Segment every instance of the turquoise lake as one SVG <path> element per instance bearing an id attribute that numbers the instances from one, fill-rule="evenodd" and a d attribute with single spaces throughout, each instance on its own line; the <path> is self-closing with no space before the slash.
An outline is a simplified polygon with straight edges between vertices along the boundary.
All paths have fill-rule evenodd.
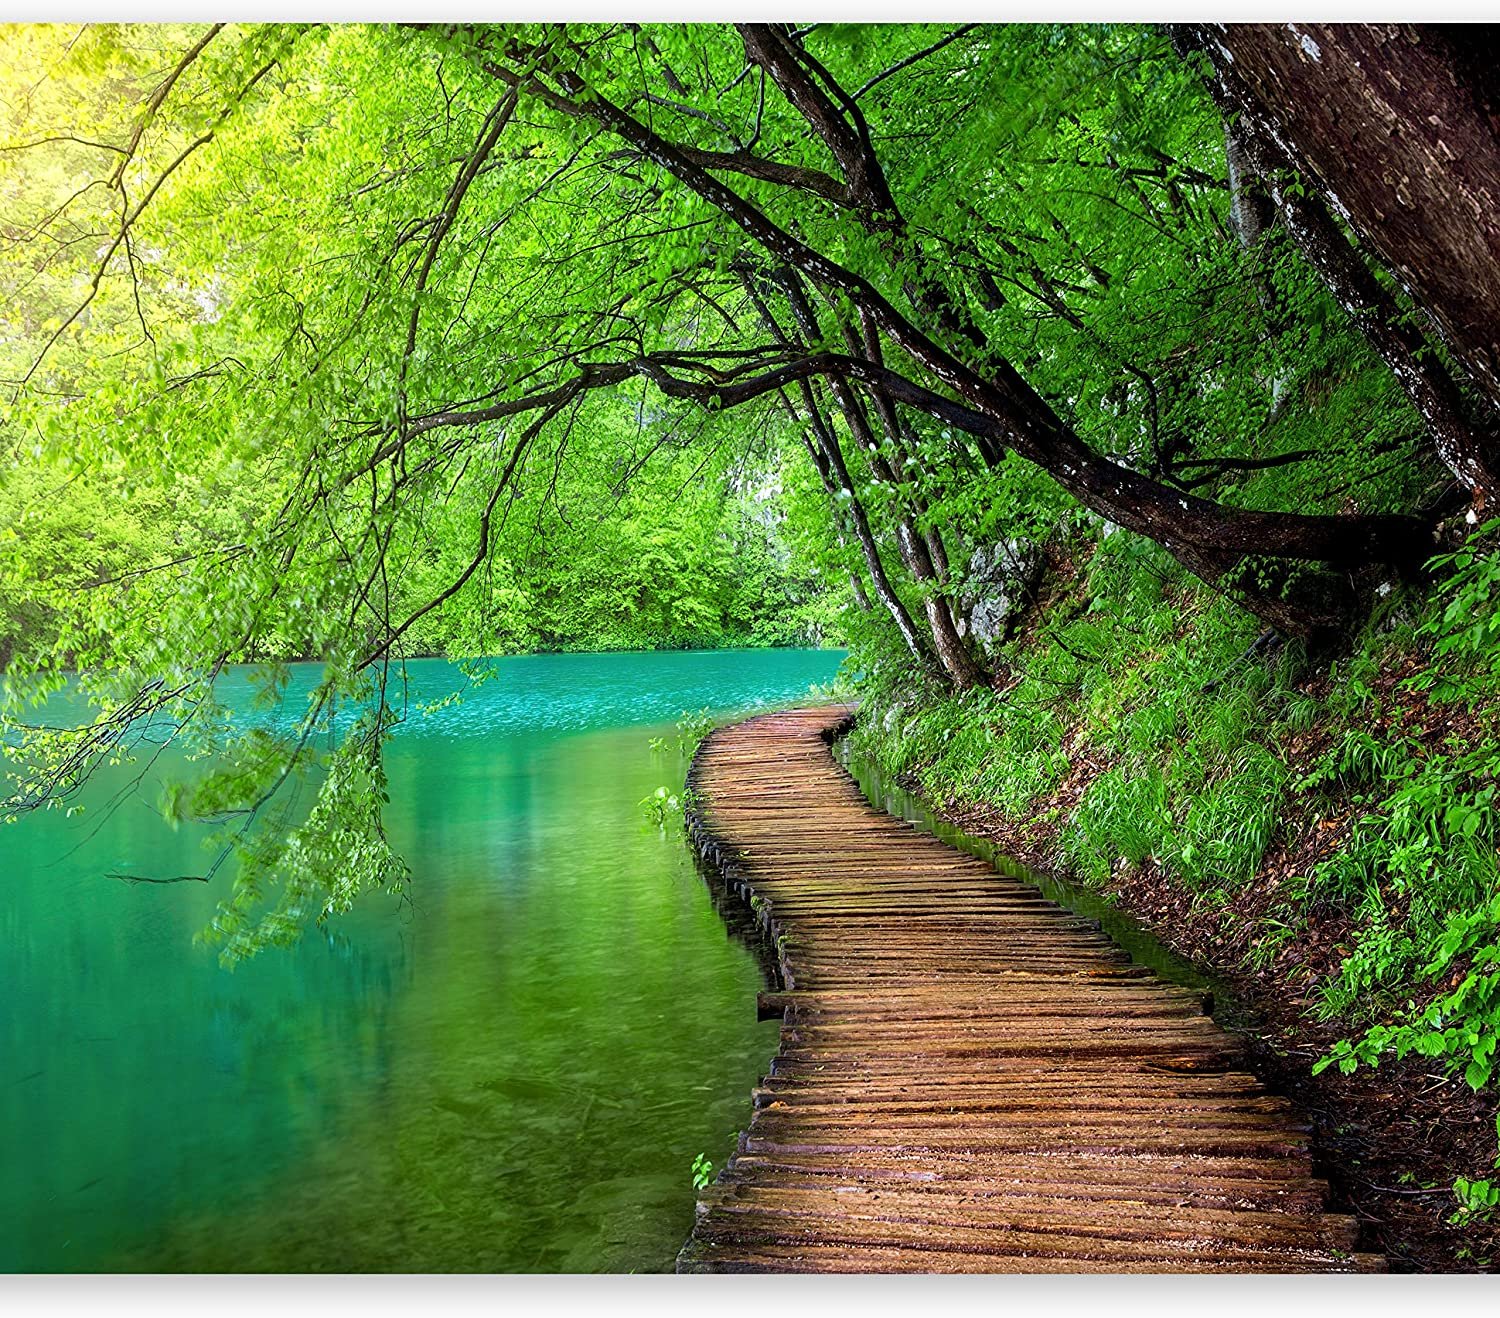
<path id="1" fill-rule="evenodd" d="M 0 831 L 0 1269 L 8 1271 L 653 1271 L 669 1269 L 693 1219 L 692 1159 L 703 1152 L 720 1167 L 750 1116 L 750 1090 L 776 1048 L 777 1024 L 755 1021 L 756 954 L 729 934 L 676 826 L 657 829 L 638 804 L 659 785 L 681 786 L 674 722 L 686 710 L 728 714 L 798 699 L 835 676 L 842 651 L 760 651 L 525 656 L 497 661 L 498 676 L 430 717 L 413 717 L 388 748 L 391 836 L 413 869 L 410 906 L 373 893 L 351 914 L 229 972 L 193 936 L 210 921 L 222 884 L 126 885 L 107 873 L 189 874 L 207 863 L 200 836 L 163 823 L 151 782 L 106 817 L 96 809 L 125 778 L 117 769 L 90 786 L 90 812 L 29 817 Z M 409 664 L 414 699 L 432 700 L 466 683 L 459 671 L 437 660 Z M 313 680 L 307 667 L 295 673 L 288 710 Z"/>

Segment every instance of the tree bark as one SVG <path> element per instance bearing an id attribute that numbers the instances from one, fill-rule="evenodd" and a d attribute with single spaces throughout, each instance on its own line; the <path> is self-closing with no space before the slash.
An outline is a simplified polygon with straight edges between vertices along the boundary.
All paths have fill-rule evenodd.
<path id="1" fill-rule="evenodd" d="M 1252 162 L 1243 138 L 1243 132 L 1226 118 L 1225 136 L 1231 222 L 1242 247 L 1251 251 L 1275 220 L 1275 211 L 1257 166 Z"/>
<path id="2" fill-rule="evenodd" d="M 1297 170 L 1315 181 L 1331 205 L 1428 313 L 1492 406 L 1500 405 L 1500 77 L 1493 44 L 1482 30 L 1410 25 L 1193 25 L 1182 37 L 1208 55 L 1223 93 Z M 1464 452 L 1442 455 L 1483 499 L 1497 495 L 1497 460 L 1493 438 L 1483 435 Z M 1410 370 L 1404 366 L 1397 373 L 1410 391 Z"/>
<path id="3" fill-rule="evenodd" d="M 858 573 L 852 569 L 848 572 L 851 587 L 858 606 L 862 612 L 869 613 L 873 611 L 873 606 L 869 599 L 862 579 Z M 846 541 L 841 531 L 838 538 L 841 548 L 846 545 Z"/>

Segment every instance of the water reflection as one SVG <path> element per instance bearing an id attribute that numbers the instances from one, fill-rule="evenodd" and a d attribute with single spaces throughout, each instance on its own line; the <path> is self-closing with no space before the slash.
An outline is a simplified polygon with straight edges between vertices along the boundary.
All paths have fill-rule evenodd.
<path id="1" fill-rule="evenodd" d="M 380 897 L 287 952 L 270 952 L 230 974 L 193 941 L 219 894 L 205 885 L 131 886 L 100 877 L 109 870 L 188 874 L 202 867 L 201 837 L 132 802 L 72 855 L 83 821 L 37 816 L 0 833 L 0 1124 L 7 1150 L 0 1176 L 0 1268 L 11 1270 L 642 1270 L 667 1268 L 692 1222 L 691 1161 L 701 1151 L 721 1163 L 748 1116 L 748 1093 L 775 1048 L 776 1025 L 754 1020 L 760 974 L 751 952 L 727 934 L 678 834 L 646 824 L 637 801 L 682 768 L 647 745 L 684 709 L 732 709 L 795 698 L 832 676 L 842 655 L 832 652 L 729 652 L 680 655 L 541 656 L 502 662 L 500 680 L 402 733 L 390 746 L 391 834 L 415 870 L 409 909 Z M 411 674 L 425 697 L 463 680 L 445 665 L 422 663 Z M 289 702 L 315 678 L 297 670 Z"/>

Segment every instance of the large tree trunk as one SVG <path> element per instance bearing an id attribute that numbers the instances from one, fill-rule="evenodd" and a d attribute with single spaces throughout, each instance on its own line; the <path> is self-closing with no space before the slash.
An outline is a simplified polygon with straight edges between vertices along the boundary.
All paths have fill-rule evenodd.
<path id="1" fill-rule="evenodd" d="M 1196 25 L 1182 35 L 1210 57 L 1222 93 L 1287 162 L 1317 183 L 1331 205 L 1428 313 L 1491 404 L 1500 405 L 1500 74 L 1488 30 L 1402 25 L 1305 25 Z M 1442 454 L 1482 498 L 1500 495 L 1494 439 L 1477 429 L 1467 452 Z M 1410 372 L 1398 370 L 1410 392 Z"/>

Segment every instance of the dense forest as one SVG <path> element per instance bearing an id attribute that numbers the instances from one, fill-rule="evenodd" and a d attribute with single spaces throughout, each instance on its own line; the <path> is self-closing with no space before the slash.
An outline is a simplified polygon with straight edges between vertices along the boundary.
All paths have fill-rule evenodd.
<path id="1" fill-rule="evenodd" d="M 165 739 L 215 754 L 213 769 L 162 808 L 227 821 L 210 873 L 226 885 L 213 936 L 233 961 L 405 877 L 382 829 L 382 747 L 402 718 L 401 660 L 536 650 L 810 644 L 845 645 L 862 750 L 1022 858 L 1079 873 L 1200 957 L 1259 979 L 1320 1069 L 1436 1072 L 1459 1129 L 1433 1157 L 1451 1176 L 1439 1207 L 1478 1232 L 1496 1207 L 1493 1075 L 1500 1007 L 1498 519 L 1500 367 L 1500 89 L 1483 41 L 1459 29 L 1084 26 L 593 26 L 106 25 L 6 28 L 1 154 L 0 636 L 12 813 L 71 804 L 93 768 Z M 273 700 L 299 657 L 325 665 L 300 726 L 284 736 L 228 729 L 213 684 L 229 664 L 255 663 Z M 70 683 L 99 711 L 87 727 L 52 727 L 32 711 Z M 311 807 L 284 809 L 288 783 L 316 783 Z"/>

